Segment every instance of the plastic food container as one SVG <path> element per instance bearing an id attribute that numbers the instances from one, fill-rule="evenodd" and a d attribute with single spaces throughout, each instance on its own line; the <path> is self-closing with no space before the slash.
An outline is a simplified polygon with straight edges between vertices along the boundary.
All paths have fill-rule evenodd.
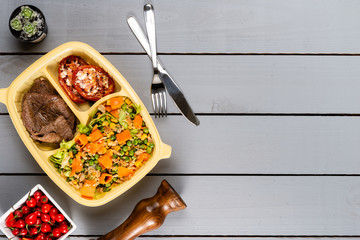
<path id="1" fill-rule="evenodd" d="M 32 155 L 43 170 L 63 191 L 80 204 L 93 207 L 102 205 L 112 200 L 122 194 L 145 176 L 157 163 L 160 159 L 169 158 L 171 154 L 171 147 L 161 141 L 159 134 L 146 108 L 130 85 L 111 63 L 98 52 L 88 45 L 80 42 L 68 42 L 56 48 L 45 55 L 35 62 L 17 77 L 7 89 L 0 89 L 0 101 L 6 105 L 10 116 L 16 129 L 22 140 Z M 74 113 L 80 123 L 87 124 L 90 117 L 89 116 L 99 105 L 108 99 L 117 96 L 127 96 L 135 103 L 142 106 L 141 114 L 152 136 L 155 146 L 152 157 L 138 170 L 135 173 L 130 180 L 114 188 L 105 194 L 102 198 L 93 200 L 82 198 L 79 192 L 72 187 L 64 178 L 62 178 L 48 158 L 58 150 L 46 144 L 37 142 L 31 139 L 23 124 L 21 117 L 21 105 L 23 96 L 30 88 L 35 79 L 40 77 L 44 77 L 51 83 Z M 58 63 L 65 57 L 71 55 L 78 55 L 90 64 L 96 65 L 104 69 L 115 80 L 115 92 L 100 99 L 91 106 L 88 102 L 79 104 L 72 102 L 62 89 L 58 81 Z"/>
<path id="2" fill-rule="evenodd" d="M 72 226 L 72 228 L 65 234 L 59 238 L 58 239 L 58 240 L 62 240 L 64 239 L 72 233 L 77 227 L 75 224 L 65 212 L 56 202 L 40 184 L 38 184 L 33 188 L 23 197 L 14 205 L 0 217 L 0 227 L 1 231 L 5 234 L 7 238 L 17 240 L 21 238 L 17 237 L 14 237 L 10 229 L 6 226 L 5 221 L 7 217 L 8 217 L 10 213 L 19 208 L 24 204 L 29 195 L 33 195 L 37 190 L 41 190 L 48 198 L 52 203 L 59 211 L 59 212 L 63 214 L 65 218 Z"/>

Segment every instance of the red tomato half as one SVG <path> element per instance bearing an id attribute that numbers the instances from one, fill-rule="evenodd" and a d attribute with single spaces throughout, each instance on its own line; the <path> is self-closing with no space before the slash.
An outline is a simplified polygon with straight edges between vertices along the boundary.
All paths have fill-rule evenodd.
<path id="1" fill-rule="evenodd" d="M 81 66 L 76 69 L 73 74 L 73 83 L 76 89 L 82 97 L 88 100 L 92 101 L 96 101 L 105 96 L 115 91 L 115 85 L 114 80 L 110 77 L 108 73 L 101 68 L 96 66 L 90 65 L 84 65 L 86 66 Z"/>
<path id="2" fill-rule="evenodd" d="M 86 62 L 81 58 L 77 56 L 71 55 L 61 60 L 59 64 L 58 71 L 58 76 L 60 85 L 71 100 L 77 103 L 82 103 L 86 101 L 78 92 L 74 87 L 73 82 L 73 72 L 80 66 L 81 66 L 89 64 Z"/>

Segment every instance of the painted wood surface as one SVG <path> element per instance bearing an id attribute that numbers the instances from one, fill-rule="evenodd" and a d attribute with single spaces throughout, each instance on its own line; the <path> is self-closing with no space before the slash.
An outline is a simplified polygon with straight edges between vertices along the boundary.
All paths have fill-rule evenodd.
<path id="1" fill-rule="evenodd" d="M 193 240 L 210 240 L 208 239 L 217 240 L 242 239 L 243 240 L 276 240 L 280 238 L 272 237 L 254 237 L 232 236 L 210 236 L 202 237 L 194 236 L 196 237 L 188 236 L 183 236 L 179 237 L 173 236 L 156 236 L 152 237 L 151 235 L 142 235 L 144 236 L 140 236 L 136 239 L 156 240 L 161 239 L 182 240 L 186 239 Z M 68 239 L 71 240 L 97 240 L 98 236 L 89 236 L 83 237 L 71 235 Z M 331 240 L 358 240 L 358 238 L 356 237 L 332 237 Z M 300 238 L 292 237 L 281 237 L 282 240 L 302 240 L 305 238 L 298 237 Z M 327 237 L 323 238 L 315 237 L 306 237 L 307 240 L 311 240 L 328 239 Z M 7 238 L 3 237 L 0 236 L 0 240 L 8 240 Z"/>
<path id="2" fill-rule="evenodd" d="M 257 176 L 157 176 L 146 177 L 131 189 L 113 201 L 101 207 L 93 208 L 81 206 L 67 196 L 45 176 L 0 176 L 0 187 L 5 194 L 1 195 L 0 209 L 3 214 L 16 200 L 21 198 L 31 188 L 39 182 L 71 217 L 78 226 L 73 235 L 102 235 L 116 227 L 128 217 L 136 204 L 139 200 L 153 196 L 162 179 L 166 179 L 182 197 L 188 206 L 185 210 L 170 214 L 161 228 L 147 234 L 148 235 L 216 235 L 220 236 L 227 235 L 243 236 L 252 235 L 290 235 L 294 236 L 309 235 L 319 235 L 360 236 L 360 210 L 359 200 L 360 192 L 360 179 L 356 177 L 341 177 Z"/>
<path id="3" fill-rule="evenodd" d="M 182 240 L 186 239 L 193 240 L 210 240 L 208 239 L 217 240 L 242 239 L 243 240 L 276 240 L 280 238 L 272 237 L 254 237 L 232 236 L 212 236 L 202 237 L 194 236 L 196 237 L 188 236 L 183 236 L 179 237 L 173 236 L 157 236 L 153 237 L 150 235 L 142 235 L 144 236 L 140 236 L 136 239 L 156 240 L 161 239 Z M 98 236 L 88 236 L 84 237 L 76 236 L 71 235 L 68 239 L 71 240 L 97 240 Z M 331 240 L 358 240 L 358 238 L 356 237 L 332 237 Z M 305 238 L 298 237 L 300 238 L 292 237 L 281 237 L 282 240 L 302 240 Z M 327 239 L 329 238 L 307 237 L 306 238 L 308 240 L 312 240 Z M 0 236 L 0 240 L 8 240 L 7 238 L 3 237 Z"/>
<path id="4" fill-rule="evenodd" d="M 359 19 L 360 3 L 356 0 L 343 1 L 339 0 L 306 0 L 302 1 L 262 0 L 249 1 L 245 0 L 228 0 L 198 1 L 186 0 L 180 1 L 152 0 L 156 13 L 156 18 L 158 42 L 158 50 L 162 53 L 172 53 L 176 52 L 187 53 L 323 53 L 360 53 L 360 47 L 358 43 L 360 23 Z M 143 25 L 143 15 L 142 10 L 144 3 L 150 1 L 136 0 L 128 0 L 124 1 L 110 0 L 101 3 L 95 0 L 80 1 L 75 4 L 71 0 L 63 1 L 32 0 L 26 1 L 17 0 L 4 2 L 0 11 L 0 20 L 3 24 L 0 29 L 0 35 L 3 39 L 0 43 L 0 52 L 46 52 L 64 42 L 75 40 L 86 42 L 102 52 L 143 52 L 127 26 L 126 19 L 133 14 Z M 49 30 L 48 36 L 43 43 L 35 45 L 26 45 L 18 43 L 10 34 L 7 24 L 10 14 L 15 8 L 24 3 L 35 5 L 42 10 L 45 15 Z"/>
<path id="5" fill-rule="evenodd" d="M 306 174 L 359 174 L 360 170 L 359 160 L 360 156 L 360 149 L 357 145 L 360 141 L 360 119 L 356 117 L 312 117 L 234 116 L 204 116 L 200 117 L 201 125 L 195 128 L 180 116 L 171 116 L 166 119 L 156 121 L 158 130 L 163 141 L 172 146 L 172 155 L 170 159 L 161 160 L 151 173 L 158 174 Z M 0 173 L 43 173 L 40 168 L 27 150 L 14 128 L 8 116 L 0 116 L 0 151 L 5 160 L 0 161 Z"/>
<path id="6" fill-rule="evenodd" d="M 153 196 L 162 179 L 167 179 L 189 206 L 186 210 L 170 214 L 161 228 L 138 239 L 209 239 L 298 240 L 305 236 L 310 240 L 328 237 L 332 239 L 358 239 L 360 235 L 360 164 L 360 117 L 360 79 L 360 44 L 359 0 L 321 0 L 286 1 L 278 0 L 249 0 L 178 1 L 152 0 L 156 13 L 158 49 L 164 64 L 183 90 L 195 112 L 200 114 L 201 126 L 194 127 L 178 114 L 155 122 L 163 141 L 173 147 L 172 158 L 160 161 L 150 174 L 123 195 L 103 207 L 90 208 L 79 205 L 59 189 L 43 172 L 21 141 L 12 124 L 4 105 L 0 104 L 0 215 L 37 183 L 42 184 L 79 226 L 70 239 L 77 240 L 93 239 L 115 228 L 127 218 L 138 201 Z M 0 88 L 8 87 L 18 75 L 43 54 L 68 41 L 83 41 L 100 51 L 128 80 L 147 107 L 151 111 L 149 88 L 152 77 L 151 63 L 125 23 L 128 16 L 135 16 L 143 26 L 143 0 L 109 0 L 101 2 L 94 0 L 80 1 L 11 0 L 3 2 L 0 11 L 0 22 L 7 23 L 11 10 L 22 4 L 33 4 L 44 12 L 50 32 L 44 42 L 33 45 L 20 43 L 10 35 L 7 24 L 0 25 Z M 169 98 L 169 113 L 179 113 Z"/>
<path id="7" fill-rule="evenodd" d="M 356 56 L 215 56 L 175 56 L 161 56 L 161 58 L 182 89 L 185 95 L 196 113 L 283 113 L 314 113 L 318 114 L 337 113 L 360 113 L 360 96 L 359 92 L 360 86 L 360 57 Z M 152 79 L 152 72 L 150 60 L 147 56 L 120 55 L 105 57 L 122 73 L 138 94 L 150 112 L 152 111 L 150 96 L 150 83 Z M 28 55 L 18 56 L 0 56 L 0 88 L 7 88 L 17 76 L 41 56 Z M 169 113 L 178 113 L 177 109 L 169 97 Z M 8 112 L 4 105 L 0 103 L 0 113 Z"/>

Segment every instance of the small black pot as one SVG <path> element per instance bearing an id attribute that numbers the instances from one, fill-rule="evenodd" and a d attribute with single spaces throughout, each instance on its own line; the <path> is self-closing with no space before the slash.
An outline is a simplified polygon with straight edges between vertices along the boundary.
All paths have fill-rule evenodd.
<path id="1" fill-rule="evenodd" d="M 48 30 L 44 15 L 43 14 L 37 7 L 30 5 L 22 5 L 15 9 L 11 15 L 9 21 L 9 28 L 13 36 L 18 39 L 24 42 L 28 42 L 35 43 L 42 41 L 46 36 Z M 24 21 L 30 22 L 34 22 L 35 20 L 38 24 L 36 25 L 37 29 L 36 33 L 30 36 L 23 30 L 23 28 L 20 30 L 16 30 L 12 28 L 11 23 L 12 19 L 16 18 L 17 17 L 18 18 L 20 22 L 24 23 Z M 31 21 L 29 20 L 23 20 L 26 19 L 19 16 L 18 16 L 21 12 L 22 11 L 22 7 L 28 7 L 33 10 L 36 14 L 36 16 L 31 17 Z"/>

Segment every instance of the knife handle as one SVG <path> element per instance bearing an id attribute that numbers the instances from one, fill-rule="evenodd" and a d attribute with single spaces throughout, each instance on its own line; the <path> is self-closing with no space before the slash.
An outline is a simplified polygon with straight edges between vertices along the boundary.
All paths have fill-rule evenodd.
<path id="1" fill-rule="evenodd" d="M 160 227 L 164 222 L 166 217 L 169 213 L 181 210 L 187 208 L 186 204 L 175 190 L 171 186 L 166 180 L 163 180 L 157 192 L 153 197 L 141 200 L 136 206 L 130 216 L 119 226 L 112 231 L 101 237 L 97 240 L 131 240 L 145 233 L 156 229 Z"/>

